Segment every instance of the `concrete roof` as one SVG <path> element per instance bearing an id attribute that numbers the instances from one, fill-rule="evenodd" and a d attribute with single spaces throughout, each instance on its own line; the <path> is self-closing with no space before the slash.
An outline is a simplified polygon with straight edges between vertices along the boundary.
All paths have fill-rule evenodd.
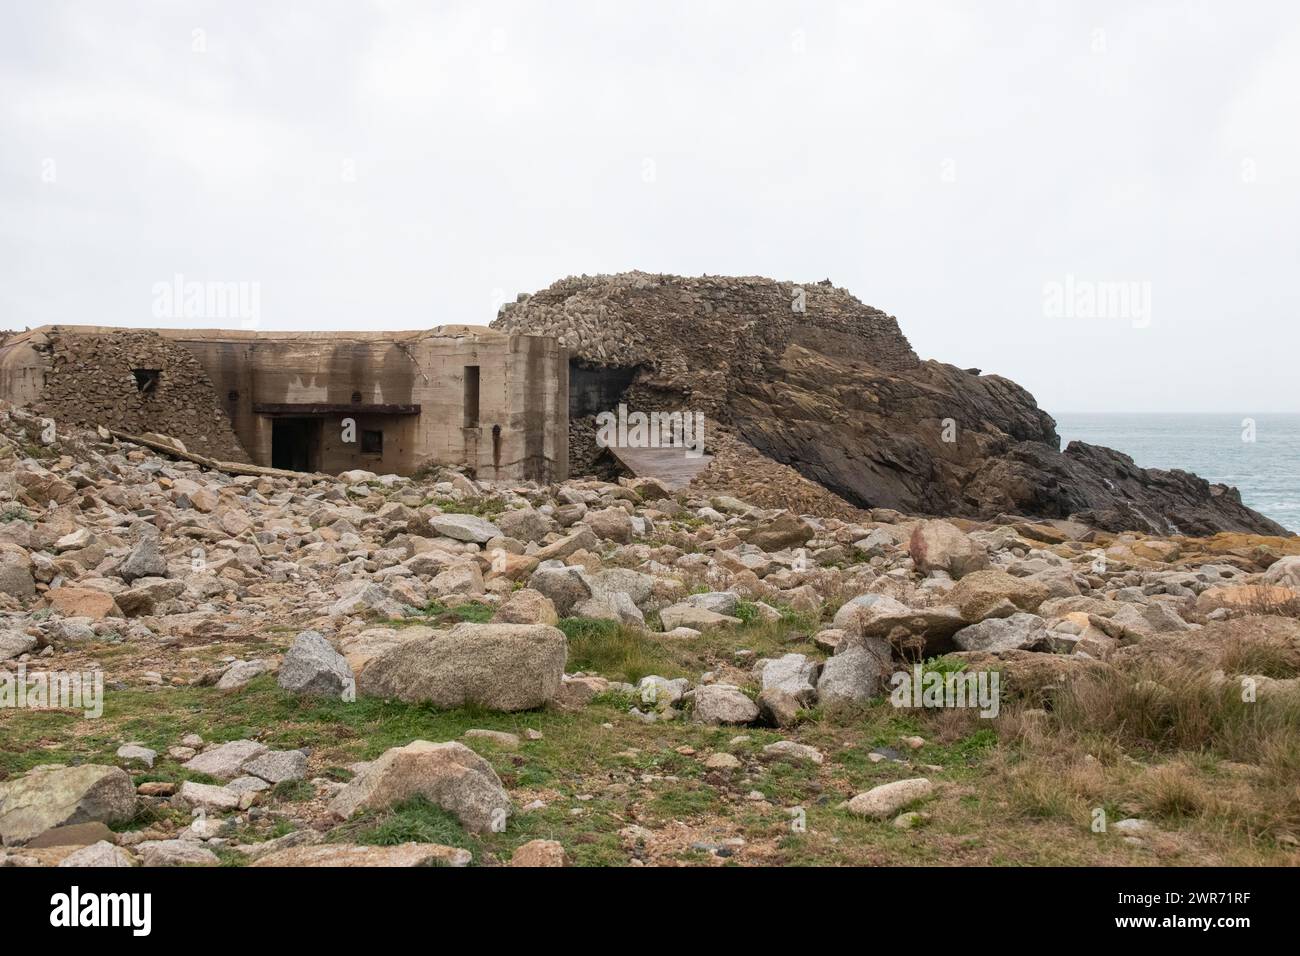
<path id="1" fill-rule="evenodd" d="M 470 338 L 481 341 L 505 341 L 513 335 L 484 326 L 457 324 L 445 325 L 422 330 L 364 331 L 270 331 L 235 329 L 204 329 L 102 326 L 66 324 L 52 324 L 13 334 L 6 340 L 5 345 L 11 345 L 53 333 L 64 334 L 106 334 L 118 332 L 152 332 L 169 339 L 199 341 L 291 340 L 314 341 L 414 341 L 427 338 Z"/>

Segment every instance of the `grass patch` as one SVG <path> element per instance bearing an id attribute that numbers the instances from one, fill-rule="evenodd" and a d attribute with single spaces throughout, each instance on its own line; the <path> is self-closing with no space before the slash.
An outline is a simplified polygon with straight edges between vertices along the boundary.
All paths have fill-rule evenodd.
<path id="1" fill-rule="evenodd" d="M 282 802 L 299 802 L 310 800 L 315 794 L 315 787 L 306 780 L 294 780 L 280 782 L 272 787 L 271 794 L 273 799 Z"/>
<path id="2" fill-rule="evenodd" d="M 436 599 L 430 601 L 421 608 L 415 609 L 414 616 L 386 620 L 381 623 L 388 627 L 427 626 L 444 627 L 466 622 L 475 623 L 488 623 L 497 610 L 493 606 L 477 601 L 468 601 L 451 607 Z"/>
<path id="3" fill-rule="evenodd" d="M 429 499 L 424 502 L 425 505 L 434 504 L 445 514 L 465 514 L 488 518 L 499 514 L 506 510 L 505 502 L 497 498 L 474 498 L 464 501 L 455 501 L 451 499 Z"/>
<path id="4" fill-rule="evenodd" d="M 569 668 L 575 670 L 594 671 L 604 676 L 633 683 L 651 674 L 670 677 L 684 676 L 685 670 L 674 662 L 662 643 L 644 632 L 613 621 L 578 618 L 564 618 L 558 624 L 569 640 Z"/>
<path id="5" fill-rule="evenodd" d="M 470 850 L 477 860 L 481 853 L 479 842 L 465 831 L 455 816 L 420 796 L 395 806 L 386 811 L 365 813 L 330 833 L 330 842 L 352 842 L 366 845 L 393 846 L 408 842 L 441 844 Z"/>

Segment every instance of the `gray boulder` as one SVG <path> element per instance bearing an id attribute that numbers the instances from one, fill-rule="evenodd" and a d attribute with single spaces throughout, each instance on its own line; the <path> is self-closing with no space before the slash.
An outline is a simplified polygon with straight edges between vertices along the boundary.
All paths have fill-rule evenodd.
<path id="1" fill-rule="evenodd" d="M 918 571 L 925 573 L 933 571 L 945 571 L 955 579 L 959 579 L 966 574 L 988 568 L 989 561 L 986 549 L 978 542 L 947 521 L 936 519 L 919 522 L 912 532 L 908 549 Z"/>
<path id="2" fill-rule="evenodd" d="M 38 642 L 35 638 L 16 630 L 0 630 L 0 661 L 6 661 L 31 651 L 36 647 Z"/>
<path id="3" fill-rule="evenodd" d="M 1263 577 L 1263 582 L 1267 584 L 1289 587 L 1300 591 L 1300 555 L 1289 555 L 1281 558 L 1269 566 Z"/>
<path id="4" fill-rule="evenodd" d="M 244 763 L 241 769 L 246 773 L 264 780 L 272 784 L 300 780 L 306 777 L 308 765 L 307 756 L 301 750 L 267 752 Z"/>
<path id="5" fill-rule="evenodd" d="M 712 684 L 698 687 L 694 693 L 694 720 L 707 724 L 748 724 L 754 722 L 759 716 L 759 707 L 736 686 L 728 684 Z"/>
<path id="6" fill-rule="evenodd" d="M 993 652 L 1037 648 L 1046 645 L 1049 639 L 1045 620 L 1039 616 L 1020 612 L 1005 618 L 990 618 L 959 630 L 953 637 L 954 642 L 962 651 L 984 651 Z"/>
<path id="7" fill-rule="evenodd" d="M 142 577 L 166 577 L 168 569 L 166 559 L 159 549 L 156 537 L 151 535 L 142 540 L 134 549 L 118 569 L 118 575 L 125 581 L 130 582 Z"/>
<path id="8" fill-rule="evenodd" d="M 54 827 L 87 822 L 118 823 L 131 819 L 136 809 L 136 791 L 129 775 L 118 767 L 88 764 L 79 766 L 34 770 L 23 776 L 0 784 L 0 841 L 5 845 L 22 844 Z"/>
<path id="9" fill-rule="evenodd" d="M 318 632 L 309 630 L 298 634 L 281 666 L 277 680 L 280 687 L 294 693 L 340 699 L 355 693 L 355 683 L 353 673 L 345 658 Z"/>
<path id="10" fill-rule="evenodd" d="M 742 619 L 718 613 L 687 603 L 678 603 L 662 609 L 660 615 L 664 630 L 673 630 L 680 627 L 685 627 L 700 631 L 717 627 L 730 627 L 743 625 Z"/>
<path id="11" fill-rule="evenodd" d="M 891 664 L 887 646 L 882 649 L 883 641 L 876 641 L 875 645 L 867 643 L 852 645 L 828 659 L 823 665 L 816 687 L 819 702 L 825 707 L 831 708 L 859 706 L 883 693 L 885 677 L 890 673 Z"/>
<path id="12" fill-rule="evenodd" d="M 755 670 L 760 670 L 761 685 L 764 690 L 775 689 L 789 694 L 804 704 L 811 702 L 816 697 L 817 679 L 821 665 L 802 654 L 790 653 L 781 657 L 765 661 Z"/>
<path id="13" fill-rule="evenodd" d="M 21 600 L 33 598 L 36 593 L 32 562 L 25 552 L 17 548 L 0 548 L 0 593 L 8 594 Z"/>
<path id="14" fill-rule="evenodd" d="M 445 514 L 432 516 L 429 520 L 430 525 L 441 535 L 462 541 L 484 544 L 493 538 L 504 536 L 502 530 L 492 523 L 475 515 L 463 514 Z"/>
<path id="15" fill-rule="evenodd" d="M 560 617 L 570 616 L 575 606 L 586 601 L 592 597 L 592 589 L 581 569 L 563 565 L 558 562 L 545 562 L 535 570 L 529 579 L 528 587 L 543 594 L 550 599 Z"/>
<path id="16" fill-rule="evenodd" d="M 240 774 L 245 763 L 265 753 L 268 749 L 264 744 L 244 739 L 229 742 L 212 747 L 189 760 L 182 766 L 186 769 L 222 780 L 232 779 Z"/>
<path id="17" fill-rule="evenodd" d="M 575 606 L 573 612 L 574 616 L 597 619 L 614 620 L 626 625 L 642 628 L 646 625 L 644 615 L 628 592 L 603 592 L 600 597 L 594 597 Z"/>
<path id="18" fill-rule="evenodd" d="M 735 592 L 725 591 L 723 592 L 708 592 L 692 594 L 686 597 L 684 603 L 721 615 L 734 615 L 740 599 Z"/>
<path id="19" fill-rule="evenodd" d="M 390 749 L 363 770 L 331 801 L 330 811 L 343 820 L 364 809 L 382 809 L 421 796 L 443 809 L 456 815 L 466 829 L 472 832 L 503 832 L 511 807 L 510 799 L 490 763 L 459 742 L 434 743 L 418 740 L 405 746 Z"/>
<path id="20" fill-rule="evenodd" d="M 140 855 L 143 867 L 220 866 L 220 860 L 217 855 L 196 840 L 173 839 L 160 841 L 149 841 L 141 843 L 136 848 Z"/>
<path id="21" fill-rule="evenodd" d="M 83 868 L 113 868 L 130 867 L 134 865 L 133 860 L 125 851 L 106 840 L 101 840 L 73 852 L 58 863 L 58 867 Z"/>
<path id="22" fill-rule="evenodd" d="M 540 512 L 531 508 L 507 511 L 498 516 L 496 524 L 504 535 L 522 542 L 540 542 L 549 532 L 552 526 L 550 520 Z"/>
<path id="23" fill-rule="evenodd" d="M 408 702 L 428 702 L 444 710 L 475 705 L 502 712 L 539 708 L 554 698 L 560 686 L 567 654 L 567 641 L 563 632 L 547 625 L 465 623 L 431 636 L 404 641 L 380 653 L 362 672 L 358 680 L 358 691 L 369 696 L 399 699 Z"/>

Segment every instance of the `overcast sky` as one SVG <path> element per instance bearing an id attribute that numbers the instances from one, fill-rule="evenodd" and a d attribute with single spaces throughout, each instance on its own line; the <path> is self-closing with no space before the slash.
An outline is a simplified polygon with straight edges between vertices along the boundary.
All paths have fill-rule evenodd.
<path id="1" fill-rule="evenodd" d="M 249 282 L 262 329 L 393 329 L 491 321 L 499 302 L 571 274 L 643 270 L 684 274 L 756 274 L 808 283 L 825 278 L 895 315 L 920 355 L 1011 376 L 1051 411 L 1300 411 L 1300 287 L 1300 3 L 982 2 L 477 2 L 26 2 L 3 0 L 0 16 L 0 329 L 64 323 L 213 326 L 239 323 L 158 316 L 159 282 Z M 1091 312 L 1086 296 L 1130 282 L 1135 299 Z"/>

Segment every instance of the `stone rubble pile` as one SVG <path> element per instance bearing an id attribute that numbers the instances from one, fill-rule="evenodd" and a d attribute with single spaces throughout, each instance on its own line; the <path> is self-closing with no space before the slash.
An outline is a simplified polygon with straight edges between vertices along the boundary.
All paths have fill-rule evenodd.
<path id="1" fill-rule="evenodd" d="M 600 693 L 630 694 L 628 712 L 642 721 L 792 728 L 812 710 L 849 711 L 889 693 L 891 676 L 935 656 L 1003 672 L 1010 693 L 1040 695 L 1079 674 L 1144 654 L 1212 654 L 1261 603 L 1299 601 L 1300 561 L 1292 539 L 1231 535 L 1202 539 L 1107 533 L 1075 522 L 1008 515 L 993 521 L 914 519 L 884 508 L 834 516 L 775 509 L 693 487 L 672 494 L 652 479 L 487 486 L 453 473 L 422 481 L 370 474 L 231 477 L 93 433 L 69 433 L 43 446 L 38 417 L 0 407 L 0 666 L 56 669 L 87 646 L 126 644 L 153 649 L 159 670 L 130 678 L 146 685 L 196 686 L 231 695 L 269 674 L 286 694 L 327 701 L 390 700 L 501 712 L 584 707 Z M 391 749 L 346 782 L 311 777 L 310 753 L 245 739 L 212 743 L 191 735 L 160 752 L 123 739 L 116 766 L 43 767 L 0 782 L 0 840 L 11 865 L 50 863 L 56 846 L 75 849 L 74 865 L 215 865 L 226 850 L 266 865 L 465 865 L 466 852 L 424 843 L 382 848 L 323 843 L 313 830 L 254 847 L 229 841 L 230 819 L 255 814 L 269 789 L 307 783 L 326 796 L 338 822 L 421 795 L 459 819 L 469 832 L 498 832 L 516 811 L 508 789 L 473 745 L 511 746 L 510 735 L 479 733 L 463 742 L 415 740 Z M 757 659 L 740 638 L 721 667 L 689 678 L 648 675 L 634 685 L 570 669 L 564 620 L 598 622 L 660 642 L 724 641 L 754 624 L 788 628 L 819 650 Z M 847 812 L 882 817 L 931 795 L 930 781 L 918 777 L 853 797 Z M 194 646 L 255 636 L 280 648 L 192 673 L 183 662 Z M 194 812 L 194 824 L 181 833 L 112 831 L 147 806 L 162 803 Z M 819 765 L 822 753 L 785 740 L 764 751 L 765 759 Z M 212 783 L 131 779 L 167 760 Z M 1292 619 L 1254 616 L 1294 645 L 1300 648 L 1300 626 Z M 565 863 L 563 847 L 532 845 L 519 862 Z M 442 623 L 426 609 L 473 611 L 474 619 Z M 1260 677 L 1261 693 L 1291 693 L 1295 682 Z"/>

